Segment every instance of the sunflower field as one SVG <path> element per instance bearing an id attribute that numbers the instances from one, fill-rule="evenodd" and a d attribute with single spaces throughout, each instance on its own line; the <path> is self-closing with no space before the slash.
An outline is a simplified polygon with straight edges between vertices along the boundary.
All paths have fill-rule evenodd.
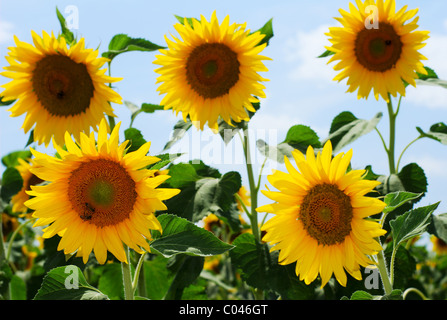
<path id="1" fill-rule="evenodd" d="M 270 103 L 269 84 L 288 87 L 287 77 L 268 77 L 276 67 L 271 49 L 284 39 L 277 29 L 275 15 L 256 26 L 213 8 L 212 2 L 194 16 L 173 13 L 170 30 L 156 29 L 136 35 L 116 33 L 109 39 L 88 39 L 87 31 L 73 26 L 79 12 L 63 10 L 59 4 L 52 15 L 54 30 L 29 30 L 27 42 L 12 34 L 13 44 L 2 54 L 0 126 L 21 122 L 21 128 L 1 130 L 2 141 L 16 146 L 1 154 L 0 222 L 0 300 L 115 300 L 258 301 L 257 308 L 222 308 L 224 314 L 268 314 L 268 301 L 287 300 L 445 300 L 447 296 L 447 213 L 443 213 L 442 184 L 432 197 L 429 176 L 417 159 L 425 159 L 425 152 L 441 158 L 447 141 L 447 127 L 442 118 L 426 119 L 422 110 L 411 109 L 415 129 L 406 131 L 410 124 L 404 121 L 407 97 L 418 93 L 419 88 L 430 87 L 446 95 L 447 81 L 442 80 L 422 50 L 431 40 L 431 34 L 417 25 L 424 12 L 395 0 L 357 0 L 337 5 L 338 9 L 323 19 L 331 24 L 320 34 L 327 40 L 313 59 L 333 73 L 330 85 L 367 107 L 317 110 L 318 98 L 330 104 L 331 96 L 321 83 L 310 89 L 313 100 L 300 102 L 301 93 L 286 98 L 294 103 L 293 111 L 281 116 Z M 290 121 L 307 113 L 328 120 L 325 139 L 311 122 L 297 122 L 274 131 L 275 118 Z M 133 65 L 132 73 L 150 63 L 154 80 L 121 76 L 120 64 L 126 56 Z M 120 86 L 132 82 L 132 89 L 154 92 L 157 100 L 146 102 L 123 93 Z M 206 314 L 207 310 L 184 304 L 171 311 L 178 314 Z M 153 128 L 165 121 L 174 121 L 167 136 Z M 251 124 L 262 117 L 265 108 L 272 112 L 255 131 Z M 407 154 L 419 142 L 429 145 L 407 158 Z M 367 118 L 356 115 L 366 111 L 374 113 Z M 295 46 L 307 45 L 311 37 Z"/>

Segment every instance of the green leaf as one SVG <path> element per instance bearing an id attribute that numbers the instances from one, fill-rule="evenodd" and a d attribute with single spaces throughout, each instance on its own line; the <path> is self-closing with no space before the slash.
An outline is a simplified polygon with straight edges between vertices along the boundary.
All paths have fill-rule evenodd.
<path id="1" fill-rule="evenodd" d="M 27 150 L 18 150 L 20 151 L 15 151 L 8 154 L 4 156 L 1 160 L 2 164 L 6 167 L 14 167 L 20 164 L 18 160 L 19 158 L 24 160 L 28 159 L 32 157 L 31 151 Z"/>
<path id="2" fill-rule="evenodd" d="M 24 280 L 20 277 L 16 275 L 13 275 L 11 279 L 10 285 L 11 299 L 12 300 L 27 300 L 26 293 L 26 284 Z"/>
<path id="3" fill-rule="evenodd" d="M 140 130 L 139 130 L 135 128 L 129 128 L 124 131 L 125 139 L 130 141 L 130 146 L 127 148 L 129 148 L 127 152 L 132 152 L 138 150 L 142 145 L 146 143 L 146 141 L 143 136 Z"/>
<path id="4" fill-rule="evenodd" d="M 230 251 L 230 256 L 232 264 L 239 270 L 242 279 L 249 285 L 255 288 L 266 290 L 273 290 L 280 294 L 283 299 L 291 299 L 295 300 L 304 299 L 315 299 L 315 288 L 313 284 L 307 285 L 296 276 L 294 264 L 283 266 L 278 264 L 278 251 L 270 253 L 268 245 L 264 243 L 257 242 L 253 235 L 245 233 L 237 237 L 233 243 L 236 247 Z"/>
<path id="5" fill-rule="evenodd" d="M 129 101 L 124 101 L 125 106 L 131 111 L 131 118 L 130 127 L 132 127 L 132 125 L 135 119 L 139 114 L 143 112 L 146 113 L 153 113 L 158 110 L 162 110 L 165 108 L 162 106 L 153 104 L 145 103 L 142 104 L 141 108 Z"/>
<path id="6" fill-rule="evenodd" d="M 439 79 L 438 75 L 436 73 L 432 68 L 425 66 L 424 67 L 425 71 L 426 69 L 427 74 L 422 74 L 418 72 L 417 71 L 418 79 L 419 80 L 435 79 Z"/>
<path id="7" fill-rule="evenodd" d="M 428 184 L 424 171 L 420 166 L 415 163 L 410 163 L 401 169 L 401 171 L 397 174 L 400 180 L 406 191 L 410 192 L 419 193 L 423 193 L 427 192 L 427 188 Z"/>
<path id="8" fill-rule="evenodd" d="M 4 106 L 8 106 L 15 102 L 17 100 L 11 100 L 5 101 L 3 100 L 3 96 L 0 96 L 0 107 Z"/>
<path id="9" fill-rule="evenodd" d="M 408 202 L 412 202 L 417 200 L 424 194 L 420 193 L 419 194 L 410 192 L 398 191 L 399 192 L 394 192 L 390 193 L 385 196 L 384 201 L 386 203 L 386 207 L 384 208 L 383 213 L 388 213 Z"/>
<path id="10" fill-rule="evenodd" d="M 56 11 L 57 17 L 59 21 L 61 28 L 61 36 L 65 38 L 65 39 L 68 44 L 72 44 L 75 40 L 74 34 L 67 28 L 65 19 L 64 17 L 58 9 L 56 6 Z"/>
<path id="11" fill-rule="evenodd" d="M 420 85 L 440 86 L 441 87 L 447 89 L 447 81 L 445 80 L 440 79 L 434 70 L 426 66 L 424 66 L 425 70 L 427 71 L 427 75 L 416 72 L 419 78 L 415 80 L 417 84 Z"/>
<path id="12" fill-rule="evenodd" d="M 170 214 L 164 214 L 157 217 L 162 227 L 163 232 L 160 236 L 158 232 L 154 232 L 154 239 L 150 244 L 152 248 L 166 257 L 170 257 L 179 254 L 183 253 L 194 256 L 199 256 L 203 257 L 221 254 L 233 248 L 233 246 L 221 241 L 210 232 L 204 229 L 199 227 L 187 220 Z"/>
<path id="13" fill-rule="evenodd" d="M 144 278 L 146 282 L 146 295 L 149 299 L 156 300 L 160 300 L 164 297 L 170 286 L 172 280 L 170 276 L 169 272 L 167 268 L 168 259 L 161 256 L 157 256 L 153 259 L 144 261 Z"/>
<path id="14" fill-rule="evenodd" d="M 200 21 L 200 19 L 192 18 L 187 18 L 176 15 L 174 15 L 177 20 L 182 24 L 184 24 L 184 22 L 185 18 L 187 22 L 191 27 L 192 29 L 193 27 L 193 19 L 199 21 Z"/>
<path id="15" fill-rule="evenodd" d="M 23 185 L 23 180 L 18 170 L 12 167 L 9 167 L 3 172 L 1 181 L 2 185 L 0 192 L 1 199 L 8 203 L 11 197 L 18 193 L 21 189 Z"/>
<path id="16" fill-rule="evenodd" d="M 218 123 L 218 130 L 219 134 L 225 143 L 226 144 L 228 144 L 238 132 L 239 130 L 243 130 L 247 127 L 247 123 L 246 121 L 236 122 L 232 122 L 233 126 L 227 123 L 220 117 L 219 116 Z M 252 103 L 252 105 L 255 110 L 255 112 L 247 111 L 249 118 L 252 119 L 253 117 L 260 108 L 260 103 Z"/>
<path id="17" fill-rule="evenodd" d="M 191 128 L 193 124 L 192 123 L 188 118 L 187 121 L 179 120 L 175 125 L 170 139 L 165 145 L 163 150 L 166 150 L 172 147 L 175 143 L 183 138 L 187 131 Z"/>
<path id="18" fill-rule="evenodd" d="M 99 279 L 98 285 L 98 289 L 104 294 L 111 300 L 124 300 L 124 290 L 123 281 L 117 281 L 117 279 L 122 279 L 123 275 L 122 274 L 122 268 L 120 263 L 109 263 L 101 266 L 101 273 Z"/>
<path id="19" fill-rule="evenodd" d="M 377 125 L 380 121 L 382 117 L 383 113 L 377 113 L 372 119 L 368 120 L 358 119 L 350 112 L 345 111 L 341 113 L 334 118 L 332 122 L 330 131 L 329 135 L 326 139 L 322 144 L 324 144 L 327 140 L 331 140 L 334 152 L 336 152 L 340 150 L 344 147 L 358 139 L 360 137 L 372 131 Z"/>
<path id="20" fill-rule="evenodd" d="M 269 44 L 269 42 L 274 35 L 273 30 L 273 25 L 272 23 L 273 19 L 270 19 L 269 21 L 265 23 L 263 27 L 262 27 L 258 30 L 256 30 L 265 35 L 263 39 L 257 44 L 258 46 L 264 44 L 265 42 L 268 46 Z"/>
<path id="21" fill-rule="evenodd" d="M 211 213 L 225 220 L 233 230 L 238 230 L 240 226 L 239 214 L 232 205 L 235 201 L 234 194 L 238 192 L 241 186 L 241 175 L 237 172 L 229 172 L 222 176 L 218 171 L 200 162 L 195 164 L 191 163 L 181 163 L 169 166 L 169 175 L 172 177 L 166 182 L 170 187 L 182 189 L 180 193 L 172 198 L 166 201 L 169 212 L 194 222 L 198 221 Z"/>
<path id="22" fill-rule="evenodd" d="M 304 153 L 308 150 L 308 146 L 312 146 L 314 148 L 321 148 L 320 140 L 316 132 L 309 127 L 304 125 L 293 125 L 288 131 L 284 143 L 287 143 L 295 149 L 297 149 Z"/>
<path id="23" fill-rule="evenodd" d="M 161 160 L 147 167 L 147 169 L 154 170 L 159 170 L 165 167 L 171 163 L 173 161 L 183 155 L 180 153 L 171 154 L 165 153 L 166 154 L 154 155 Z"/>
<path id="24" fill-rule="evenodd" d="M 318 58 L 323 58 L 331 56 L 335 54 L 335 52 L 334 51 L 326 50 L 326 51 L 322 53 L 322 54 L 317 57 Z"/>
<path id="25" fill-rule="evenodd" d="M 175 275 L 165 296 L 164 297 L 165 300 L 178 300 L 182 299 L 183 291 L 189 286 L 198 278 L 200 274 L 203 269 L 204 261 L 203 257 L 192 256 L 182 255 L 177 255 L 171 259 L 170 264 L 167 268 Z"/>
<path id="26" fill-rule="evenodd" d="M 443 214 L 436 215 L 432 215 L 432 219 L 427 231 L 431 234 L 442 240 L 447 243 L 447 213 L 443 213 Z"/>
<path id="27" fill-rule="evenodd" d="M 360 291 L 355 291 L 352 295 L 350 299 L 351 300 L 374 300 L 374 296 L 371 294 L 365 291 L 359 290 Z"/>
<path id="28" fill-rule="evenodd" d="M 445 123 L 441 122 L 435 124 L 431 126 L 429 131 L 427 133 L 423 131 L 420 127 L 416 127 L 421 136 L 421 137 L 428 138 L 432 139 L 441 143 L 445 145 L 447 145 L 447 126 Z"/>
<path id="29" fill-rule="evenodd" d="M 400 216 L 394 220 L 390 221 L 391 231 L 392 229 L 393 241 L 395 251 L 399 245 L 408 240 L 425 232 L 427 228 L 430 223 L 430 217 L 434 210 L 439 206 L 439 202 L 434 204 L 418 208 L 411 210 Z"/>
<path id="30" fill-rule="evenodd" d="M 105 52 L 101 55 L 111 60 L 115 58 L 116 56 L 122 53 L 134 51 L 150 52 L 166 48 L 155 44 L 148 40 L 141 38 L 132 38 L 125 34 L 116 34 L 111 40 L 108 47 L 108 51 Z"/>
<path id="31" fill-rule="evenodd" d="M 44 279 L 41 287 L 34 298 L 34 300 L 107 300 L 108 297 L 95 288 L 88 284 L 81 270 L 76 266 L 65 266 L 53 269 L 49 272 L 47 274 Z"/>
<path id="32" fill-rule="evenodd" d="M 291 127 L 287 132 L 286 137 L 284 141 L 275 146 L 269 145 L 263 140 L 259 138 L 256 142 L 256 145 L 260 153 L 266 157 L 280 163 L 284 163 L 284 156 L 292 157 L 292 151 L 296 149 L 304 153 L 305 153 L 310 145 L 315 149 L 321 148 L 321 144 L 320 140 L 318 136 L 314 130 L 307 126 L 298 124 Z"/>
<path id="33" fill-rule="evenodd" d="M 292 152 L 294 149 L 293 147 L 286 143 L 281 143 L 276 146 L 268 145 L 264 140 L 260 139 L 256 140 L 256 145 L 259 152 L 264 156 L 279 163 L 284 163 L 284 157 L 286 156 L 290 158 L 291 156 L 292 158 Z"/>
<path id="34" fill-rule="evenodd" d="M 384 296 L 377 295 L 373 295 L 367 292 L 362 290 L 359 290 L 354 292 L 351 296 L 350 300 L 402 300 L 402 291 L 400 290 L 394 290 L 388 295 L 382 295 Z"/>

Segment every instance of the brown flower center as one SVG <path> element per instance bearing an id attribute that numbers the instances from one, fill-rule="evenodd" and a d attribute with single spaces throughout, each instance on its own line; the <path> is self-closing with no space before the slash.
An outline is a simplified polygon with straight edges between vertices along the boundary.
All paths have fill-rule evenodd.
<path id="1" fill-rule="evenodd" d="M 332 245 L 343 242 L 345 238 L 351 231 L 351 222 L 353 215 L 350 197 L 345 194 L 334 185 L 328 184 L 319 184 L 312 188 L 304 198 L 300 208 L 299 218 L 302 222 L 306 230 L 310 236 L 317 240 L 319 244 L 328 245 Z"/>
<path id="2" fill-rule="evenodd" d="M 239 68 L 240 64 L 237 58 L 237 54 L 224 44 L 218 43 L 205 43 L 195 48 L 190 54 L 186 63 L 186 72 L 187 80 L 192 89 L 198 94 L 203 97 L 213 99 L 228 94 L 229 90 L 236 84 L 239 79 Z"/>
<path id="3" fill-rule="evenodd" d="M 86 66 L 81 63 L 77 63 L 66 56 L 60 55 L 49 55 L 37 62 L 32 79 L 34 91 L 42 105 L 51 115 L 64 117 L 78 115 L 87 110 L 90 105 L 90 101 L 94 93 L 94 86 Z"/>
<path id="4" fill-rule="evenodd" d="M 380 23 L 379 28 L 377 29 L 362 29 L 358 34 L 355 43 L 355 54 L 358 62 L 367 69 L 371 71 L 384 72 L 390 69 L 394 68 L 401 55 L 403 45 L 398 34 L 396 32 L 392 26 L 386 23 Z"/>
<path id="5" fill-rule="evenodd" d="M 135 182 L 124 168 L 118 163 L 111 160 L 103 159 L 97 159 L 82 163 L 79 167 L 72 172 L 68 182 L 69 186 L 68 191 L 68 196 L 74 210 L 79 214 L 80 218 L 94 224 L 99 227 L 111 225 L 115 225 L 128 218 L 133 209 L 137 196 Z"/>

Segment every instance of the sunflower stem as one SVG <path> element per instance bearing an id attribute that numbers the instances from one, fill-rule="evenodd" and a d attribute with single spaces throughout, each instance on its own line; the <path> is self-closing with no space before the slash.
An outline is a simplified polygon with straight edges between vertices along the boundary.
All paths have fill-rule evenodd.
<path id="1" fill-rule="evenodd" d="M 396 172 L 395 159 L 395 151 L 396 129 L 396 121 L 398 110 L 394 112 L 392 103 L 391 96 L 392 95 L 388 94 L 389 102 L 388 100 L 387 104 L 389 119 L 389 135 L 390 133 L 389 140 L 389 145 L 387 150 L 389 166 L 390 174 L 395 174 Z M 400 106 L 400 100 L 399 105 L 398 109 Z"/>
<path id="2" fill-rule="evenodd" d="M 4 262 L 6 257 L 4 244 L 3 237 L 3 224 L 2 219 L 3 213 L 0 212 L 0 266 L 2 266 Z"/>
<path id="3" fill-rule="evenodd" d="M 392 290 L 393 290 L 389 275 L 386 267 L 386 263 L 384 255 L 383 250 L 377 254 L 379 272 L 381 277 L 384 288 L 385 294 L 387 295 L 391 294 Z"/>
<path id="4" fill-rule="evenodd" d="M 251 160 L 250 151 L 249 135 L 248 128 L 248 124 L 245 124 L 243 131 L 244 135 L 243 144 L 244 151 L 245 161 L 249 182 L 251 202 L 251 209 L 250 220 L 253 234 L 256 240 L 260 243 L 260 234 L 258 226 L 258 220 L 256 208 L 257 208 L 257 186 L 256 186 L 253 172 L 253 168 Z"/>
<path id="5" fill-rule="evenodd" d="M 135 270 L 134 279 L 132 285 L 132 287 L 134 293 L 138 286 L 139 291 L 138 294 L 144 297 L 146 294 L 146 289 L 144 281 L 140 281 L 140 280 L 144 280 L 144 272 L 140 273 L 143 265 L 144 259 L 146 255 L 146 251 L 140 255 L 140 257 L 138 263 Z"/>
<path id="6" fill-rule="evenodd" d="M 125 247 L 127 262 L 121 262 L 123 278 L 124 292 L 124 296 L 125 300 L 134 300 L 134 292 L 131 273 L 130 260 L 129 250 L 127 246 L 125 246 Z"/>

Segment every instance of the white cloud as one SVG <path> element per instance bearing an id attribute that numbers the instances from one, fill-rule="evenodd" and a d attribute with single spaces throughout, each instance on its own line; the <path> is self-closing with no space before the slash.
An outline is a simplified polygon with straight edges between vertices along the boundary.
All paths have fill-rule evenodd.
<path id="1" fill-rule="evenodd" d="M 286 51 L 285 53 L 286 61 L 290 63 L 298 63 L 294 68 L 293 66 L 289 76 L 292 80 L 323 80 L 327 82 L 331 82 L 335 74 L 335 73 L 330 65 L 327 65 L 328 58 L 316 58 L 326 50 L 325 46 L 331 45 L 330 44 L 326 35 L 329 29 L 329 25 L 322 25 L 308 32 L 298 31 L 295 36 L 289 39 L 286 43 Z"/>
<path id="2" fill-rule="evenodd" d="M 12 31 L 14 26 L 13 25 L 12 23 L 5 21 L 0 21 L 0 44 L 6 43 L 12 39 L 13 35 Z"/>

